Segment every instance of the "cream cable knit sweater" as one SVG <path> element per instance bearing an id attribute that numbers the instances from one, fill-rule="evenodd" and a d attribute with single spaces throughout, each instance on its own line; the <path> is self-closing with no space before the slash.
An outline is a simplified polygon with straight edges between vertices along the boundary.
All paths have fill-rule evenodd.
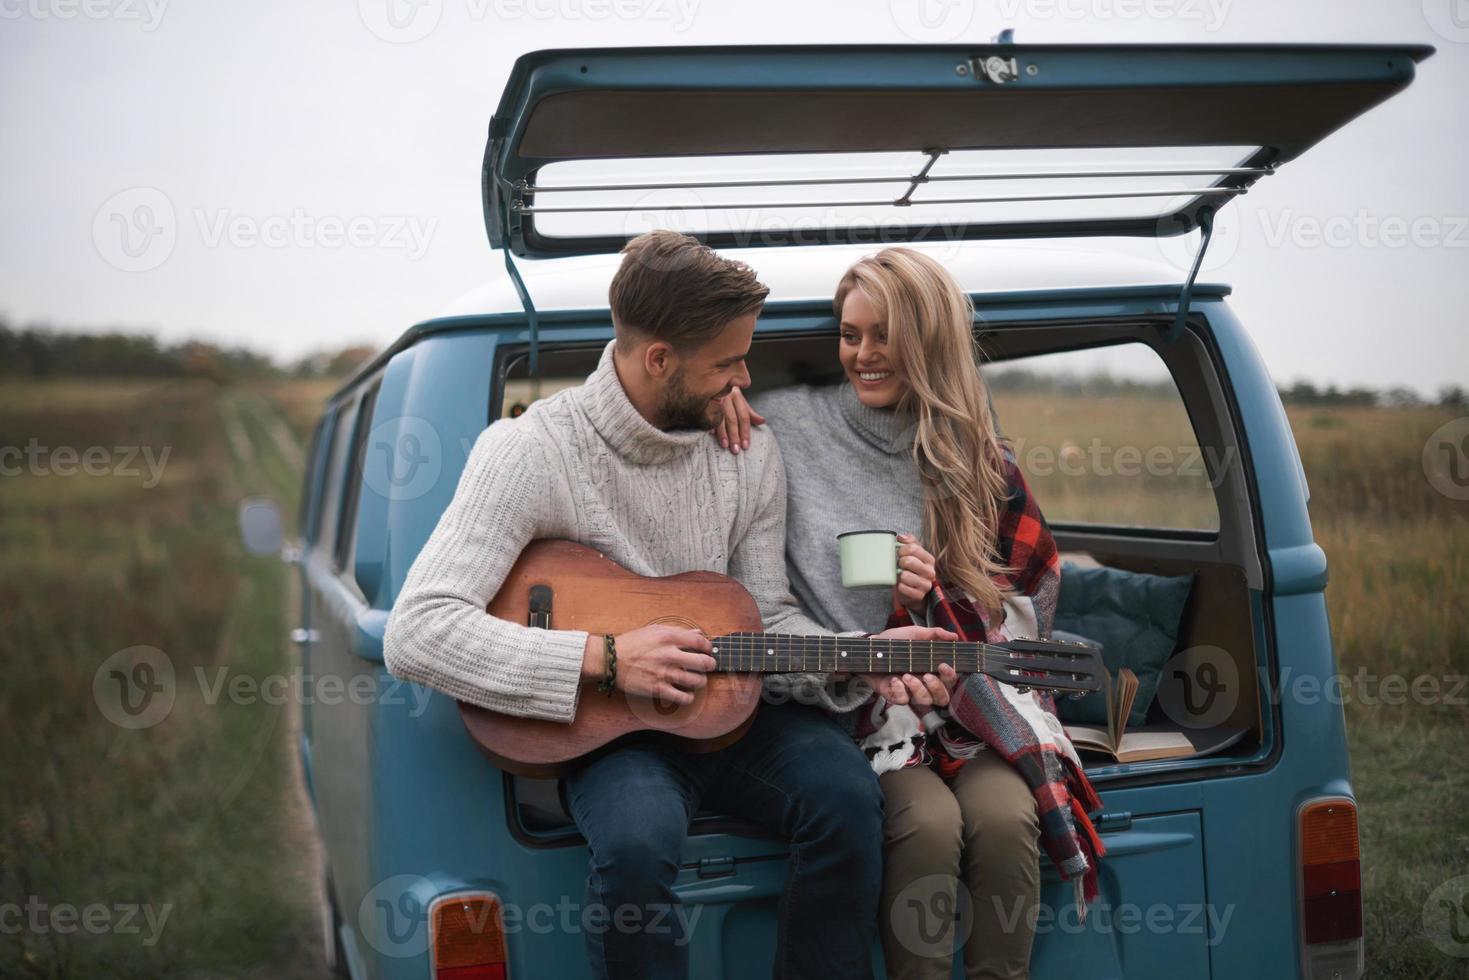
<path id="1" fill-rule="evenodd" d="M 490 616 L 484 611 L 522 550 L 535 538 L 567 538 L 593 547 L 641 576 L 665 576 L 698 569 L 730 574 L 753 594 L 768 632 L 832 635 L 802 614 L 787 585 L 785 566 L 786 485 L 779 450 L 768 430 L 752 430 L 750 450 L 731 455 L 705 431 L 662 431 L 645 420 L 628 399 L 617 376 L 609 342 L 588 382 L 535 403 L 519 418 L 496 421 L 478 436 L 453 498 L 413 564 L 389 618 L 384 641 L 385 662 L 394 675 L 502 713 L 570 722 L 576 713 L 586 632 L 536 629 Z M 784 696 L 816 702 L 833 711 L 847 711 L 867 698 L 871 687 L 856 678 L 834 697 L 823 674 L 798 674 L 777 681 Z"/>

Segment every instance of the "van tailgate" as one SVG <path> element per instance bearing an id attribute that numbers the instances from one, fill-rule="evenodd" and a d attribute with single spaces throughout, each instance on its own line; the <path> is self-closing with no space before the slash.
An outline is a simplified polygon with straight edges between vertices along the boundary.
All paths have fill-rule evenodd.
<path id="1" fill-rule="evenodd" d="M 1085 920 L 1079 922 L 1072 883 L 1061 881 L 1050 863 L 1043 861 L 1041 904 L 1032 956 L 1032 976 L 1037 980 L 1099 980 L 1125 977 L 1129 980 L 1205 978 L 1210 975 L 1210 947 L 1219 941 L 1228 922 L 1227 910 L 1212 909 L 1207 899 L 1199 812 L 1190 811 L 1120 820 L 1119 830 L 1102 835 L 1108 852 L 1100 868 L 1100 895 L 1090 906 Z M 1002 908 L 1001 916 L 1014 913 Z"/>

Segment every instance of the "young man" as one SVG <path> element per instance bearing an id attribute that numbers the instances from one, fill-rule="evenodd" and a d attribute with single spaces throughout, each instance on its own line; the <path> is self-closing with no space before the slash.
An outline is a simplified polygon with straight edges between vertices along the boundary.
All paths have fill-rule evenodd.
<path id="1" fill-rule="evenodd" d="M 536 538 L 568 538 L 593 547 L 646 577 L 706 569 L 734 576 L 752 593 L 770 632 L 829 634 L 800 613 L 785 577 L 785 478 L 774 439 L 763 429 L 751 430 L 749 450 L 727 454 L 708 432 L 723 413 L 718 399 L 750 382 L 744 362 L 767 291 L 748 266 L 722 258 L 689 236 L 655 231 L 629 243 L 608 295 L 616 333 L 587 382 L 536 403 L 517 419 L 495 422 L 478 438 L 451 503 L 411 569 L 387 626 L 384 657 L 393 674 L 504 713 L 572 722 L 582 685 L 605 677 L 603 639 L 580 631 L 538 630 L 492 617 L 483 612 L 523 548 Z M 688 754 L 657 738 L 634 736 L 563 778 L 566 806 L 591 847 L 587 906 L 605 911 L 584 937 L 595 976 L 681 978 L 688 974 L 687 941 L 672 887 L 691 818 L 704 802 L 772 829 L 790 842 L 792 871 L 781 900 L 775 976 L 797 978 L 868 978 L 881 877 L 882 793 L 866 759 L 830 713 L 861 704 L 872 688 L 860 677 L 836 695 L 819 675 L 793 675 L 795 699 L 761 706 L 748 733 L 715 753 Z M 696 631 L 659 625 L 616 636 L 616 686 L 628 693 L 688 704 L 714 662 L 709 641 Z M 945 631 L 911 627 L 883 634 L 919 639 L 954 639 Z M 617 927 L 628 922 L 664 924 L 641 932 Z"/>

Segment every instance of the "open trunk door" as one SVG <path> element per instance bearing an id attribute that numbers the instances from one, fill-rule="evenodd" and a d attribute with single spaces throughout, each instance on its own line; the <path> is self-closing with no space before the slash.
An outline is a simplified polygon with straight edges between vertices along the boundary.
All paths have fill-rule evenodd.
<path id="1" fill-rule="evenodd" d="M 528 258 L 618 251 L 628 239 L 654 227 L 678 227 L 717 247 L 1105 235 L 1166 236 L 1191 231 L 1222 205 L 1350 120 L 1407 86 L 1432 47 L 1418 45 L 997 45 L 704 47 L 559 50 L 531 53 L 517 60 L 491 124 L 483 175 L 484 214 L 491 245 Z"/>

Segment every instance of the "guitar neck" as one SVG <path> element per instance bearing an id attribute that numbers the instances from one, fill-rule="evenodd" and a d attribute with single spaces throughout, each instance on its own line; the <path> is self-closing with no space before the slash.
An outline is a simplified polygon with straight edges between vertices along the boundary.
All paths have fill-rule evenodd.
<path id="1" fill-rule="evenodd" d="M 874 673 L 933 673 L 941 663 L 948 663 L 959 673 L 983 672 L 988 644 L 976 642 L 937 641 L 762 633 L 735 633 L 712 638 L 717 671 L 751 673 L 831 672 Z"/>

